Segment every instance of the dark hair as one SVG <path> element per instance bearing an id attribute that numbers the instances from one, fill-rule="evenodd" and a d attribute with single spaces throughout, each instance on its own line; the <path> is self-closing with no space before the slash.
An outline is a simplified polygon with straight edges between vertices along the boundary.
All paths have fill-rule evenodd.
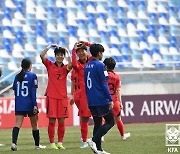
<path id="1" fill-rule="evenodd" d="M 62 47 L 57 47 L 59 48 L 56 47 L 54 51 L 55 56 L 60 53 L 62 53 L 64 56 L 66 52 L 66 49 Z"/>
<path id="2" fill-rule="evenodd" d="M 26 58 L 22 60 L 21 65 L 22 69 L 20 73 L 17 75 L 17 80 L 20 82 L 22 82 L 24 78 L 25 74 L 25 72 L 28 68 L 29 70 L 29 66 L 30 67 L 32 63 L 30 59 Z"/>
<path id="3" fill-rule="evenodd" d="M 91 45 L 90 48 L 90 52 L 93 57 L 97 57 L 98 53 L 100 52 L 104 52 L 104 48 L 101 44 L 97 44 L 95 43 Z"/>
<path id="4" fill-rule="evenodd" d="M 76 52 L 80 49 L 86 50 L 87 52 L 87 47 L 84 45 L 76 49 Z"/>
<path id="5" fill-rule="evenodd" d="M 111 57 L 107 58 L 103 61 L 103 62 L 107 68 L 107 70 L 112 70 L 110 71 L 114 70 L 114 69 L 116 65 L 116 64 L 115 60 Z"/>

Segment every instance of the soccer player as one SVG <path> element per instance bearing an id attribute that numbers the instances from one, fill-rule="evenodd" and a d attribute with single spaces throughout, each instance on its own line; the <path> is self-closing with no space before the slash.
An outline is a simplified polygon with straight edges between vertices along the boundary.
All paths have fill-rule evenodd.
<path id="1" fill-rule="evenodd" d="M 43 149 L 47 147 L 39 144 L 40 140 L 39 130 L 37 122 L 38 122 L 38 108 L 36 100 L 36 90 L 38 86 L 37 76 L 33 73 L 31 72 L 32 64 L 30 60 L 28 59 L 23 59 L 21 63 L 21 65 L 22 69 L 20 73 L 16 75 L 14 81 L 13 85 L 13 89 L 15 94 L 15 110 L 16 124 L 12 131 L 12 141 L 11 150 L 13 151 L 17 151 L 17 142 L 19 131 L 22 125 L 24 118 L 24 117 L 28 115 L 30 119 L 32 128 L 32 134 L 34 139 L 35 145 L 35 149 Z"/>
<path id="2" fill-rule="evenodd" d="M 109 78 L 108 80 L 108 84 L 109 88 L 113 101 L 114 105 L 113 108 L 113 112 L 117 126 L 118 129 L 122 139 L 125 140 L 130 137 L 130 133 L 124 133 L 124 125 L 121 119 L 121 109 L 123 109 L 122 101 L 121 96 L 121 83 L 120 76 L 118 75 L 113 71 L 116 65 L 116 64 L 115 60 L 111 57 L 107 58 L 106 58 L 103 63 L 104 63 L 107 69 Z"/>
<path id="3" fill-rule="evenodd" d="M 102 149 L 101 142 L 101 137 L 105 135 L 114 125 L 114 119 L 112 110 L 113 106 L 113 103 L 111 95 L 108 86 L 108 74 L 106 70 L 105 65 L 99 60 L 102 60 L 104 49 L 104 47 L 100 44 L 92 44 L 90 47 L 90 52 L 93 57 L 93 58 L 90 62 L 89 61 L 85 67 L 84 72 L 84 79 L 89 108 L 93 117 L 94 123 L 93 137 L 87 141 L 90 147 L 93 151 L 94 153 L 103 154 L 108 154 L 110 153 L 106 152 Z M 105 122 L 102 126 L 102 118 L 104 118 Z"/>
<path id="4" fill-rule="evenodd" d="M 82 141 L 83 141 L 81 146 L 80 147 L 80 148 L 84 148 L 88 147 L 87 141 L 88 135 L 88 125 L 89 117 L 91 117 L 91 115 L 90 111 L 88 107 L 87 99 L 85 90 L 84 75 L 84 68 L 87 63 L 90 59 L 89 55 L 88 57 L 87 47 L 85 46 L 90 46 L 91 44 L 87 42 L 79 41 L 80 42 L 76 42 L 72 51 L 72 65 L 73 69 L 77 72 L 77 75 L 79 83 L 79 107 L 78 116 L 80 116 L 80 121 L 81 133 Z M 77 61 L 76 57 L 76 53 L 79 59 Z"/>
<path id="5" fill-rule="evenodd" d="M 67 79 L 67 76 L 71 69 L 72 68 L 70 54 L 68 50 L 59 46 L 55 44 L 51 44 L 41 52 L 40 56 L 42 60 L 42 61 L 46 68 L 48 73 L 48 83 L 46 91 L 47 118 L 48 117 L 49 119 L 48 129 L 48 133 L 50 144 L 50 148 L 53 149 L 65 149 L 65 148 L 62 144 L 65 132 L 65 123 L 64 125 L 65 120 L 68 116 L 68 106 L 67 87 L 66 83 Z M 54 51 L 55 57 L 55 63 L 52 62 L 46 58 L 46 54 L 47 52 L 51 47 L 55 47 Z M 58 118 L 58 128 L 57 132 L 58 136 L 58 142 L 56 146 L 54 139 L 56 118 L 57 120 Z M 64 60 L 66 53 L 68 57 L 68 64 L 66 65 L 63 64 L 63 60 Z"/>

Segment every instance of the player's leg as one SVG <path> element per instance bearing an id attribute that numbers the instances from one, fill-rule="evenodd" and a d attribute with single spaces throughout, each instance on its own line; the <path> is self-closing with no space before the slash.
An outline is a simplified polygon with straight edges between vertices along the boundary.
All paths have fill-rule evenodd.
<path id="1" fill-rule="evenodd" d="M 48 119 L 49 117 L 48 130 L 48 135 L 50 144 L 50 148 L 53 149 L 58 149 L 56 145 L 54 140 L 55 130 L 55 126 L 57 115 L 57 106 L 58 108 L 57 104 L 58 102 L 56 101 L 58 100 L 50 97 L 46 97 L 47 114 Z"/>
<path id="2" fill-rule="evenodd" d="M 58 128 L 57 132 L 58 136 L 58 142 L 57 147 L 60 149 L 65 149 L 65 147 L 63 147 L 62 142 L 64 138 L 65 130 L 65 122 L 64 124 L 65 118 L 58 118 Z"/>
<path id="3" fill-rule="evenodd" d="M 56 118 L 49 118 L 48 131 L 48 135 L 51 146 L 51 149 L 58 149 L 55 144 L 54 138 L 55 132 L 55 128 Z"/>
<path id="4" fill-rule="evenodd" d="M 34 140 L 35 145 L 35 149 L 45 149 L 46 147 L 47 146 L 43 146 L 39 144 L 40 142 L 40 135 L 38 125 L 38 114 L 34 114 L 36 115 L 30 115 L 30 119 L 32 128 L 32 133 Z"/>
<path id="5" fill-rule="evenodd" d="M 16 115 L 16 124 L 12 131 L 12 141 L 11 150 L 13 151 L 17 151 L 17 138 L 18 140 L 19 131 L 22 125 L 24 119 L 24 115 Z"/>
<path id="6" fill-rule="evenodd" d="M 60 149 L 65 149 L 65 148 L 62 144 L 64 138 L 65 130 L 65 118 L 68 118 L 68 101 L 69 100 L 65 99 L 60 100 L 62 99 L 58 100 L 57 109 L 58 125 L 58 133 L 57 131 L 58 135 L 58 142 L 57 147 Z"/>
<path id="7" fill-rule="evenodd" d="M 87 148 L 88 146 L 87 142 L 88 134 L 88 126 L 89 118 L 91 115 L 91 113 L 88 107 L 87 99 L 86 97 L 86 93 L 84 92 L 83 91 L 80 95 L 79 102 L 79 106 L 78 110 L 79 108 L 78 116 L 80 116 L 80 127 L 82 142 L 82 146 L 81 144 L 80 148 Z"/>
<path id="8" fill-rule="evenodd" d="M 97 150 L 102 150 L 101 143 L 101 139 L 103 135 L 101 136 L 102 135 L 98 133 L 99 130 L 102 125 L 102 117 L 94 116 L 93 117 L 94 123 L 93 136 L 92 140 L 96 143 Z"/>
<path id="9" fill-rule="evenodd" d="M 116 122 L 117 126 L 118 129 L 122 139 L 125 140 L 130 137 L 130 133 L 123 133 L 125 132 L 124 129 L 124 124 L 121 118 L 120 114 L 119 112 L 118 116 L 115 117 Z"/>
<path id="10" fill-rule="evenodd" d="M 87 141 L 88 135 L 88 127 L 89 117 L 79 117 L 81 118 L 80 121 L 81 126 L 80 124 L 81 130 L 82 144 L 80 148 L 84 148 L 88 147 Z"/>
<path id="11" fill-rule="evenodd" d="M 101 117 L 102 115 L 105 120 L 105 124 L 100 127 L 94 136 L 92 140 L 96 143 L 97 149 L 98 150 L 102 152 L 103 150 L 101 146 L 101 137 L 105 135 L 114 125 L 115 121 L 114 123 L 114 116 L 112 111 L 110 110 L 109 109 L 109 105 L 104 105 L 106 106 L 102 106 L 98 108 L 99 117 L 100 115 Z M 104 117 L 103 115 L 105 115 Z M 102 121 L 101 122 L 102 124 Z"/>

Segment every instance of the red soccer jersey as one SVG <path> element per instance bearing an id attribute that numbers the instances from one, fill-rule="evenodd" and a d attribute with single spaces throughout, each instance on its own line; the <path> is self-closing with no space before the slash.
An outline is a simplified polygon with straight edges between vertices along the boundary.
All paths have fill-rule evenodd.
<path id="1" fill-rule="evenodd" d="M 73 68 L 71 75 L 71 80 L 74 84 L 74 91 L 78 91 L 76 90 L 80 89 L 79 82 L 78 74 Z"/>
<path id="2" fill-rule="evenodd" d="M 116 92 L 117 88 L 121 88 L 120 76 L 115 73 L 112 71 L 108 71 L 108 77 L 109 75 L 108 83 L 109 89 L 112 96 L 113 101 L 114 103 L 117 99 L 118 101 L 117 93 Z"/>
<path id="3" fill-rule="evenodd" d="M 46 91 L 46 95 L 50 97 L 60 99 L 67 98 L 67 87 L 66 83 L 67 79 L 67 75 L 69 72 L 67 69 L 67 65 L 63 65 L 60 67 L 56 66 L 55 63 L 54 63 L 50 61 L 46 58 L 44 62 L 43 62 L 46 67 L 48 74 L 48 83 Z"/>

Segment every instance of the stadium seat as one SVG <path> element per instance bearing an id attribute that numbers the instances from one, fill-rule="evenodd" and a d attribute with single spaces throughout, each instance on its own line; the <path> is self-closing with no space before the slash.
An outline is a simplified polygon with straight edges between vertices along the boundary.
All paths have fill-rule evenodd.
<path id="1" fill-rule="evenodd" d="M 144 49 L 143 51 L 142 58 L 143 62 L 143 66 L 149 68 L 154 68 L 155 66 L 154 67 L 153 62 L 150 51 L 148 49 Z"/>
<path id="2" fill-rule="evenodd" d="M 72 0 L 68 0 L 67 2 L 66 0 L 66 6 L 70 8 L 76 8 L 77 7 L 76 2 Z"/>
<path id="3" fill-rule="evenodd" d="M 11 57 L 10 54 L 11 56 L 10 52 L 12 51 L 8 51 L 8 50 L 12 50 L 10 48 L 7 50 L 5 46 L 4 45 L 1 51 L 0 49 L 0 57 L 8 59 L 7 58 L 9 59 Z M 6 46 L 8 47 L 10 46 Z"/>
<path id="4" fill-rule="evenodd" d="M 142 57 L 140 55 L 134 54 L 132 56 L 132 67 L 135 68 L 143 68 L 142 61 Z"/>
<path id="5" fill-rule="evenodd" d="M 107 44 L 110 42 L 107 32 L 103 31 L 99 31 L 100 39 L 101 37 L 101 42 Z"/>
<path id="6" fill-rule="evenodd" d="M 119 48 L 117 44 L 111 44 L 110 47 L 111 55 L 114 56 L 120 56 L 121 54 Z"/>
<path id="7" fill-rule="evenodd" d="M 159 16 L 159 24 L 166 25 L 170 24 L 169 23 L 168 19 L 168 15 L 165 13 L 160 13 Z"/>
<path id="8" fill-rule="evenodd" d="M 129 7 L 128 6 L 128 5 L 125 0 L 118 0 L 118 6 L 125 8 Z"/>
<path id="9" fill-rule="evenodd" d="M 8 69 L 14 71 L 19 69 L 16 63 L 16 60 L 15 59 L 11 57 L 11 59 L 8 63 L 7 66 L 8 64 Z"/>
<path id="10" fill-rule="evenodd" d="M 105 5 L 105 2 L 101 1 L 97 1 L 96 10 L 97 13 L 107 13 L 107 9 Z"/>
<path id="11" fill-rule="evenodd" d="M 56 0 L 56 6 L 59 7 L 65 8 L 66 6 L 65 1 L 63 0 Z"/>
<path id="12" fill-rule="evenodd" d="M 160 53 L 158 49 L 154 48 L 151 50 L 152 56 L 152 58 L 154 62 L 157 62 L 162 61 L 162 58 Z"/>
<path id="13" fill-rule="evenodd" d="M 87 12 L 90 13 L 96 13 L 96 7 L 94 2 L 92 1 L 88 1 L 87 4 Z"/>
<path id="14" fill-rule="evenodd" d="M 146 39 L 142 37 L 141 36 L 139 43 L 139 49 L 141 50 L 145 49 L 149 49 L 149 46 Z"/>
<path id="15" fill-rule="evenodd" d="M 128 45 L 127 43 L 122 43 L 121 46 L 121 53 L 124 55 L 131 55 L 131 50 Z"/>
<path id="16" fill-rule="evenodd" d="M 118 7 L 117 10 L 117 18 L 120 19 L 127 18 L 127 14 L 124 8 L 122 7 Z"/>
<path id="17" fill-rule="evenodd" d="M 4 4 L 7 8 L 13 8 L 13 10 L 16 6 L 13 1 L 14 0 L 6 0 Z"/>

